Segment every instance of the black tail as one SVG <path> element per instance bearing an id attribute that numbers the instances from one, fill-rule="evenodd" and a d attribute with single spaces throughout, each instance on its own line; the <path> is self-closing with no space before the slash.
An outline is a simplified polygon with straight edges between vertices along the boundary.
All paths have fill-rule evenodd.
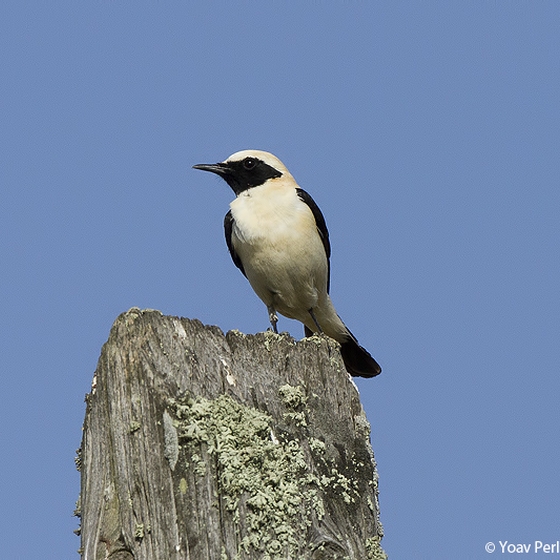
<path id="1" fill-rule="evenodd" d="M 350 338 L 349 340 L 341 344 L 341 352 L 344 363 L 347 370 L 352 376 L 357 376 L 369 378 L 379 375 L 382 371 L 380 366 L 367 350 L 360 346 L 354 338 Z"/>
<path id="2" fill-rule="evenodd" d="M 360 346 L 354 336 L 348 330 L 349 338 L 341 344 L 341 353 L 346 369 L 352 376 L 356 376 L 368 378 L 374 377 L 380 374 L 382 370 L 380 366 L 367 350 Z M 308 327 L 304 325 L 305 336 L 309 337 L 314 334 Z"/>

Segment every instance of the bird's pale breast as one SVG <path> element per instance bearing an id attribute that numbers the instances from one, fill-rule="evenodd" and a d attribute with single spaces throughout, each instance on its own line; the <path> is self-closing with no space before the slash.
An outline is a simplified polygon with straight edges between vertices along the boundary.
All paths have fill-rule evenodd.
<path id="1" fill-rule="evenodd" d="M 294 188 L 266 185 L 251 189 L 234 200 L 230 205 L 234 221 L 232 233 L 232 242 L 243 263 L 246 274 L 254 290 L 267 305 L 273 304 L 280 313 L 299 319 L 297 310 L 315 307 L 319 293 L 326 292 L 328 269 L 327 258 L 311 210 L 298 197 Z"/>

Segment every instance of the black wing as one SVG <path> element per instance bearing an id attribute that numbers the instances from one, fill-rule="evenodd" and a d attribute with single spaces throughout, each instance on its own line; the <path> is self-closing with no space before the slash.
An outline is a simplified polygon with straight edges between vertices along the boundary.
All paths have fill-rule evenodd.
<path id="1" fill-rule="evenodd" d="M 232 239 L 232 228 L 234 220 L 231 211 L 228 211 L 224 219 L 224 226 L 226 242 L 232 259 L 235 265 L 240 269 L 242 273 L 246 276 L 243 265 L 239 256 L 236 252 L 233 246 Z"/>
<path id="2" fill-rule="evenodd" d="M 330 264 L 331 248 L 329 239 L 329 235 L 324 217 L 321 211 L 315 202 L 309 194 L 301 188 L 297 188 L 296 192 L 299 198 L 311 209 L 316 223 L 317 229 L 322 241 L 326 254 L 328 266 L 327 293 L 330 289 Z"/>

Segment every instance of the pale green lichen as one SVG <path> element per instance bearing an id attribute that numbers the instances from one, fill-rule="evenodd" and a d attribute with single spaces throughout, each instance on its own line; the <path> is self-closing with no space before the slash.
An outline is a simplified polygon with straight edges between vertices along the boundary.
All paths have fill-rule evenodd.
<path id="1" fill-rule="evenodd" d="M 131 434 L 137 431 L 141 428 L 141 424 L 139 422 L 135 421 L 131 421 L 129 427 L 129 433 Z"/>
<path id="2" fill-rule="evenodd" d="M 145 536 L 144 531 L 144 524 L 142 523 L 138 524 L 136 524 L 135 531 L 135 538 L 139 540 L 142 540 L 144 537 Z"/>
<path id="3" fill-rule="evenodd" d="M 185 478 L 181 478 L 179 484 L 179 490 L 182 495 L 186 494 L 188 488 L 188 484 Z"/>
<path id="4" fill-rule="evenodd" d="M 299 427 L 303 427 L 307 426 L 307 422 L 306 417 L 304 412 L 288 412 L 283 415 L 285 419 L 291 421 L 295 425 Z"/>
<path id="5" fill-rule="evenodd" d="M 301 406 L 306 404 L 308 400 L 302 387 L 298 386 L 292 386 L 288 384 L 285 384 L 278 389 L 278 392 L 283 402 L 286 407 L 292 409 L 296 409 Z"/>
<path id="6" fill-rule="evenodd" d="M 151 532 L 151 526 L 148 524 L 141 523 L 137 523 L 135 527 L 135 538 L 141 541 L 145 536 L 146 534 L 150 534 Z"/>
<path id="7" fill-rule="evenodd" d="M 265 331 L 264 336 L 264 347 L 268 350 L 266 351 L 270 352 L 272 348 L 272 346 L 275 341 L 271 340 L 271 338 L 279 336 L 277 334 L 272 332 L 273 331 Z"/>
<path id="8" fill-rule="evenodd" d="M 303 427 L 307 426 L 307 421 L 305 413 L 302 409 L 307 403 L 308 399 L 305 394 L 303 388 L 299 386 L 293 386 L 286 384 L 279 388 L 278 393 L 283 403 L 289 411 L 283 414 L 284 418 L 292 422 L 299 427 Z"/>
<path id="9" fill-rule="evenodd" d="M 388 556 L 385 552 L 381 546 L 380 542 L 382 537 L 380 535 L 375 537 L 369 538 L 366 540 L 366 544 L 367 560 L 387 560 Z"/>
<path id="10" fill-rule="evenodd" d="M 81 493 L 80 493 L 76 502 L 75 508 L 73 514 L 74 516 L 79 518 L 80 522 L 78 528 L 73 531 L 77 536 L 81 536 L 81 513 L 82 515 L 81 508 L 82 508 L 81 503 Z"/>
<path id="11" fill-rule="evenodd" d="M 278 560 L 300 553 L 300 531 L 310 526 L 312 513 L 322 518 L 324 507 L 318 491 L 320 483 L 309 471 L 300 442 L 296 440 L 280 441 L 272 436 L 272 418 L 264 412 L 241 405 L 225 394 L 212 401 L 196 398 L 176 403 L 176 412 L 179 419 L 179 439 L 187 448 L 191 447 L 189 456 L 197 475 L 202 476 L 205 472 L 202 459 L 197 449 L 200 444 L 204 444 L 208 453 L 214 456 L 218 472 L 219 498 L 225 510 L 230 512 L 234 522 L 239 522 L 240 515 L 239 508 L 242 495 L 246 505 L 244 515 L 244 528 L 239 551 L 255 549 L 263 552 L 263 558 Z"/>
<path id="12" fill-rule="evenodd" d="M 281 340 L 293 346 L 295 342 L 289 334 L 284 332 L 282 333 L 274 333 L 270 328 L 263 333 L 264 339 L 263 344 L 266 349 L 270 352 L 279 341 Z M 238 333 L 244 336 L 243 333 L 239 333 L 239 331 L 229 331 Z"/>
<path id="13" fill-rule="evenodd" d="M 182 456 L 199 478 L 207 475 L 208 469 L 215 470 L 218 486 L 217 503 L 230 514 L 233 523 L 240 523 L 243 514 L 239 547 L 235 559 L 252 550 L 261 551 L 263 560 L 281 560 L 305 555 L 300 534 L 310 527 L 314 518 L 321 520 L 326 513 L 322 496 L 327 492 L 336 494 L 349 505 L 361 499 L 357 482 L 338 470 L 333 459 L 327 459 L 323 441 L 311 437 L 301 440 L 293 436 L 274 436 L 272 417 L 265 412 L 243 405 L 224 394 L 213 400 L 188 396 L 171 402 L 169 409 L 176 417 L 175 424 L 183 452 Z M 279 390 L 280 397 L 288 410 L 286 417 L 301 425 L 305 422 L 304 409 L 308 400 L 302 388 L 284 385 Z M 309 467 L 308 452 L 312 455 L 315 466 Z M 203 460 L 208 454 L 214 458 L 210 462 Z M 182 494 L 186 491 L 187 483 L 183 481 Z M 378 560 L 378 556 L 371 556 L 372 560 Z"/>
<path id="14" fill-rule="evenodd" d="M 357 435 L 369 440 L 370 435 L 371 431 L 371 427 L 363 410 L 361 413 L 354 417 L 354 424 Z"/>
<path id="15" fill-rule="evenodd" d="M 311 336 L 306 338 L 307 341 L 312 343 L 318 347 L 320 347 L 324 339 L 320 334 L 315 333 Z"/>
<path id="16" fill-rule="evenodd" d="M 195 453 L 191 456 L 194 472 L 198 475 L 203 477 L 206 473 L 206 464 L 203 459 L 199 454 Z"/>
<path id="17" fill-rule="evenodd" d="M 316 453 L 319 454 L 324 454 L 325 450 L 326 450 L 326 446 L 324 442 L 318 439 L 310 437 L 308 441 L 309 446 L 311 451 Z"/>

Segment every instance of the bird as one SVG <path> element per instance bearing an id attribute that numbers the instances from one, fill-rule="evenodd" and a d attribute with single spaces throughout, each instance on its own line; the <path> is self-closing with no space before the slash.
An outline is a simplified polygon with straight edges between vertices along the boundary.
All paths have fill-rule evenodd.
<path id="1" fill-rule="evenodd" d="M 331 247 L 325 218 L 312 197 L 300 187 L 285 165 L 274 154 L 259 150 L 242 150 L 231 155 L 225 161 L 213 164 L 197 164 L 192 168 L 213 173 L 224 179 L 236 195 L 224 220 L 225 239 L 233 262 L 245 276 L 256 294 L 266 306 L 273 331 L 277 333 L 278 314 L 303 322 L 305 336 L 322 333 L 338 341 L 346 370 L 353 376 L 369 378 L 381 374 L 381 368 L 375 359 L 359 343 L 337 314 L 330 297 L 330 265 Z"/>

